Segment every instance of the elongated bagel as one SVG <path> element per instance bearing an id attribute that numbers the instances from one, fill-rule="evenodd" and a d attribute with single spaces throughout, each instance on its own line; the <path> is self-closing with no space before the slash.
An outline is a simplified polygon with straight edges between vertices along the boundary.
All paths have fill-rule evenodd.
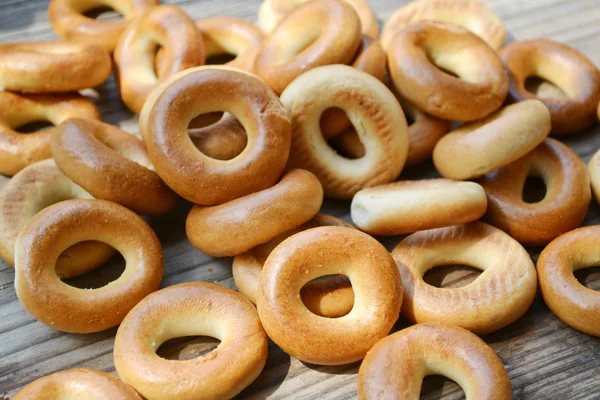
<path id="1" fill-rule="evenodd" d="M 486 193 L 482 187 L 476 183 L 470 182 L 461 182 L 444 179 L 431 179 L 414 181 L 401 181 L 365 189 L 357 192 L 352 201 L 351 208 L 352 220 L 357 227 L 366 232 L 373 235 L 399 235 L 423 230 L 467 223 L 477 220 L 483 216 L 487 207 Z"/>
<path id="2" fill-rule="evenodd" d="M 416 323 L 433 322 L 455 325 L 469 330 L 477 334 L 487 334 L 507 326 L 522 316 L 534 301 L 537 285 L 536 270 L 527 251 L 515 240 L 498 229 L 480 222 L 418 232 L 407 237 L 398 244 L 392 253 L 400 271 L 405 290 L 402 311 L 403 316 Z M 423 277 L 428 270 L 438 266 L 455 264 L 467 265 L 484 271 L 476 280 L 462 287 L 449 289 L 434 287 L 424 282 Z"/>
<path id="3" fill-rule="evenodd" d="M 34 216 L 21 231 L 15 244 L 15 289 L 22 306 L 39 321 L 52 328 L 71 333 L 87 333 L 98 332 L 118 325 L 133 306 L 159 287 L 163 274 L 163 259 L 161 245 L 153 230 L 136 214 L 117 204 L 102 200 L 67 200 L 48 207 Z M 104 286 L 96 289 L 80 289 L 62 282 L 55 272 L 55 261 L 63 251 L 77 243 L 91 240 L 96 240 L 110 245 L 122 254 L 126 262 L 125 269 L 120 277 Z"/>
<path id="4" fill-rule="evenodd" d="M 500 359 L 486 343 L 471 332 L 455 326 L 438 324 L 418 324 L 395 333 L 379 341 L 368 353 L 360 367 L 358 375 L 358 397 L 365 400 L 398 398 L 419 400 L 423 379 L 428 375 L 443 375 L 453 380 L 461 386 L 468 400 L 509 400 L 513 398 L 510 380 Z"/>
<path id="5" fill-rule="evenodd" d="M 279 183 L 268 189 L 248 195 L 221 205 L 209 207 L 195 206 L 188 215 L 186 222 L 186 234 L 193 246 L 210 255 L 218 257 L 238 255 L 272 239 L 281 233 L 305 223 L 317 214 L 323 201 L 323 191 L 317 178 L 306 170 L 292 170 L 285 175 Z"/>
<path id="6" fill-rule="evenodd" d="M 130 384 L 149 400 L 194 399 L 231 399 L 256 379 L 263 369 L 267 358 L 268 342 L 254 306 L 240 294 L 224 287 L 206 282 L 189 282 L 168 287 L 148 296 L 129 312 L 117 332 L 114 349 L 114 363 L 117 371 L 124 381 Z M 174 338 L 193 335 L 210 336 L 220 339 L 220 343 L 211 353 L 185 361 L 163 359 L 155 353 L 162 343 Z"/>
<path id="7" fill-rule="evenodd" d="M 63 122 L 52 135 L 52 154 L 58 167 L 66 175 L 96 198 L 113 201 L 142 214 L 156 215 L 165 213 L 174 206 L 177 196 L 161 179 L 155 171 L 149 159 L 143 142 L 136 137 L 113 126 L 100 122 L 77 118 Z"/>
<path id="8" fill-rule="evenodd" d="M 51 158 L 50 139 L 54 128 L 48 130 L 25 134 L 16 131 L 19 127 L 32 122 L 41 121 L 47 121 L 57 126 L 64 121 L 70 118 L 79 117 L 94 120 L 100 120 L 99 112 L 92 102 L 84 97 L 76 94 L 54 95 L 21 95 L 5 91 L 0 91 L 0 174 L 13 175 L 29 165 L 47 158 Z"/>
<path id="9" fill-rule="evenodd" d="M 529 100 L 504 107 L 493 114 L 482 120 L 463 125 L 443 137 L 437 144 L 433 152 L 433 161 L 439 173 L 448 178 L 463 180 L 479 177 L 497 168 L 502 167 L 524 156 L 541 143 L 549 135 L 551 128 L 551 122 L 550 113 L 543 103 L 536 100 Z"/>

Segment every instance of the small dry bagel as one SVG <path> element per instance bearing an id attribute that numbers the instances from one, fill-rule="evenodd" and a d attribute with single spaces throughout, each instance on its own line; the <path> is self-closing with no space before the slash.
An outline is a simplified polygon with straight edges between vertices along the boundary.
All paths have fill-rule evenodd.
<path id="1" fill-rule="evenodd" d="M 76 91 L 97 86 L 107 80 L 111 72 L 112 66 L 110 55 L 105 49 L 99 46 L 73 42 L 57 41 L 45 41 L 43 42 L 29 42 L 0 44 L 0 88 L 11 91 L 35 93 L 65 92 Z"/>
<path id="2" fill-rule="evenodd" d="M 161 179 L 155 171 L 148 157 L 146 149 L 142 141 L 136 137 L 113 126 L 101 122 L 78 118 L 74 118 L 64 122 L 56 128 L 52 136 L 51 148 L 53 157 L 60 170 L 68 177 L 96 198 L 115 202 L 141 214 L 154 215 L 163 214 L 172 208 L 178 197 Z"/>
<path id="3" fill-rule="evenodd" d="M 482 38 L 486 43 L 496 50 L 502 47 L 506 39 L 506 30 L 501 21 L 492 11 L 479 1 L 475 0 L 416 0 L 400 8 L 388 19 L 383 28 L 381 36 L 383 47 L 387 49 L 395 34 L 411 23 L 426 20 L 441 21 L 460 25 Z"/>
<path id="4" fill-rule="evenodd" d="M 280 234 L 296 227 L 308 221 L 318 213 L 323 201 L 323 190 L 317 178 L 310 172 L 303 170 L 293 170 L 284 175 L 280 182 L 270 188 L 213 207 L 194 206 L 188 215 L 186 222 L 186 234 L 193 246 L 207 254 L 217 257 L 231 256 L 240 254 L 268 241 Z"/>
<path id="5" fill-rule="evenodd" d="M 48 17 L 55 32 L 65 40 L 100 45 L 110 52 L 114 51 L 119 37 L 127 26 L 133 17 L 147 9 L 158 4 L 160 0 L 51 0 L 48 9 Z M 120 21 L 102 21 L 85 16 L 85 12 L 104 6 L 112 8 L 125 18 Z"/>
<path id="6" fill-rule="evenodd" d="M 206 66 L 186 70 L 166 80 L 153 91 L 140 115 L 139 126 L 151 160 L 161 178 L 179 195 L 192 202 L 203 205 L 217 205 L 270 187 L 279 179 L 286 165 L 290 146 L 291 129 L 289 117 L 276 94 L 256 76 L 238 69 L 221 66 Z M 247 134 L 247 145 L 241 153 L 232 159 L 226 161 L 214 159 L 204 154 L 196 148 L 188 133 L 188 124 L 197 115 L 226 110 L 240 121 Z"/>
<path id="7" fill-rule="evenodd" d="M 54 129 L 24 134 L 17 131 L 20 126 L 37 121 L 47 121 L 57 126 L 64 121 L 70 118 L 78 117 L 96 120 L 100 120 L 100 115 L 93 102 L 84 97 L 77 94 L 53 95 L 21 95 L 5 91 L 0 91 L 0 173 L 12 176 L 27 166 L 35 162 L 52 157 L 50 146 L 50 138 Z"/>
<path id="8" fill-rule="evenodd" d="M 4 187 L 0 192 L 0 255 L 7 264 L 14 267 L 14 250 L 17 237 L 29 221 L 39 212 L 51 205 L 69 199 L 92 199 L 92 196 L 65 176 L 57 167 L 53 160 L 49 159 L 32 164 L 15 175 Z M 61 254 L 56 262 L 56 273 L 59 278 L 67 278 L 80 275 L 90 271 L 103 264 L 114 255 L 115 249 L 103 243 L 89 241 L 76 244 Z"/>
<path id="9" fill-rule="evenodd" d="M 541 253 L 537 263 L 537 268 L 542 295 L 549 308 L 564 322 L 572 327 L 589 335 L 600 336 L 600 293 L 581 284 L 573 275 L 574 271 L 598 265 L 600 226 L 590 226 L 574 230 L 560 236 L 551 242 Z"/>
<path id="10" fill-rule="evenodd" d="M 379 42 L 365 35 L 363 35 L 355 57 L 351 64 L 355 68 L 370 74 L 383 82 L 387 68 L 387 57 Z M 351 123 L 343 110 L 334 108 L 325 111 L 322 116 L 320 122 L 323 135 L 327 140 L 340 134 L 351 127 Z"/>
<path id="11" fill-rule="evenodd" d="M 292 82 L 280 97 L 292 120 L 292 150 L 290 154 L 289 166 L 306 169 L 314 173 L 321 181 L 326 196 L 345 199 L 350 198 L 360 189 L 390 182 L 394 180 L 401 172 L 408 152 L 408 130 L 403 111 L 394 96 L 384 84 L 373 76 L 344 65 L 331 65 L 313 69 L 303 74 Z M 365 155 L 358 159 L 347 159 L 337 154 L 335 150 L 328 145 L 321 133 L 319 119 L 324 110 L 333 107 L 340 108 L 346 112 L 366 149 Z"/>
<path id="12" fill-rule="evenodd" d="M 392 253 L 400 271 L 405 291 L 402 312 L 403 316 L 414 323 L 435 322 L 459 326 L 478 334 L 487 334 L 500 329 L 514 322 L 524 314 L 533 302 L 537 286 L 537 280 L 535 268 L 527 251 L 515 240 L 502 231 L 484 223 L 475 222 L 468 224 L 417 232 L 407 237 L 398 244 Z M 474 281 L 460 288 L 439 288 L 428 284 L 422 279 L 425 273 L 436 266 L 451 265 L 465 265 L 485 271 Z"/>
<path id="13" fill-rule="evenodd" d="M 571 148 L 556 140 L 549 138 L 525 156 L 514 162 L 485 175 L 479 181 L 487 193 L 488 201 L 488 209 L 484 219 L 491 224 L 503 230 L 520 242 L 529 245 L 543 245 L 563 234 L 580 226 L 586 216 L 591 198 L 590 181 L 585 163 Z M 527 177 L 537 177 L 542 179 L 547 187 L 545 196 L 540 202 L 530 203 L 523 200 L 523 191 Z"/>
<path id="14" fill-rule="evenodd" d="M 72 369 L 54 373 L 38 379 L 30 383 L 21 390 L 13 400 L 44 400 L 57 399 L 116 400 L 143 400 L 132 387 L 124 383 L 117 378 L 107 373 L 88 369 Z"/>
<path id="15" fill-rule="evenodd" d="M 261 273 L 265 262 L 272 250 L 284 240 L 297 233 L 313 228 L 323 226 L 337 226 L 353 228 L 352 225 L 338 218 L 324 214 L 318 214 L 309 221 L 296 228 L 286 231 L 269 241 L 235 257 L 232 266 L 232 274 L 237 290 L 255 304 L 258 293 Z M 343 276 L 339 276 L 320 281 L 310 282 L 301 289 L 300 295 L 305 306 L 313 313 L 328 318 L 335 318 L 348 314 L 354 305 L 354 294 L 349 280 Z"/>
<path id="16" fill-rule="evenodd" d="M 372 235 L 399 235 L 423 230 L 467 223 L 477 220 L 483 216 L 487 207 L 486 193 L 478 183 L 456 181 L 445 179 L 429 179 L 427 180 L 405 181 L 395 182 L 362 190 L 356 193 L 352 200 L 351 207 L 352 220 L 357 227 Z"/>
<path id="17" fill-rule="evenodd" d="M 129 312 L 117 331 L 114 348 L 114 363 L 119 376 L 149 400 L 193 399 L 197 400 L 212 399 L 231 399 L 259 376 L 266 362 L 268 349 L 268 342 L 254 306 L 240 294 L 222 286 L 205 282 L 189 282 L 168 287 L 148 296 Z M 220 344 L 208 354 L 185 361 L 165 359 L 155 354 L 160 345 L 173 338 L 194 335 L 211 336 L 221 340 Z"/>
<path id="18" fill-rule="evenodd" d="M 361 38 L 361 27 L 359 18 L 353 8 L 343 0 L 313 0 L 296 8 L 282 20 L 280 24 L 264 39 L 256 59 L 254 67 L 254 72 L 279 94 L 297 77 L 307 71 L 316 67 L 333 64 L 347 64 L 351 62 L 360 44 Z M 341 25 L 345 29 L 338 29 Z"/>
<path id="19" fill-rule="evenodd" d="M 359 361 L 375 343 L 388 334 L 398 317 L 402 302 L 402 285 L 398 271 L 388 251 L 376 240 L 355 229 L 328 226 L 314 228 L 296 234 L 285 240 L 274 249 L 267 258 L 261 276 L 260 288 L 257 299 L 257 307 L 261 322 L 270 338 L 287 353 L 304 362 L 322 365 L 338 365 Z M 348 314 L 338 318 L 324 318 L 312 313 L 303 303 L 299 294 L 303 286 L 315 278 L 333 274 L 343 274 L 350 279 L 355 296 L 354 306 Z"/>
<path id="20" fill-rule="evenodd" d="M 551 122 L 550 113 L 542 102 L 535 100 L 529 100 L 506 106 L 484 119 L 463 125 L 441 138 L 435 147 L 433 153 L 433 161 L 437 170 L 442 176 L 453 179 L 464 180 L 479 177 L 497 168 L 502 167 L 524 156 L 545 140 L 551 129 Z"/>
<path id="21" fill-rule="evenodd" d="M 244 128 L 236 118 L 232 116 L 223 116 L 223 118 L 205 127 L 189 129 L 189 134 L 193 143 L 202 153 L 211 158 L 222 160 L 229 160 L 240 154 L 245 148 L 248 142 L 246 132 Z"/>
<path id="22" fill-rule="evenodd" d="M 577 133 L 589 127 L 596 122 L 596 108 L 600 99 L 600 73 L 595 65 L 583 54 L 570 46 L 547 39 L 537 39 L 510 43 L 499 52 L 500 56 L 510 71 L 510 95 L 513 100 L 518 101 L 529 99 L 537 99 L 541 101 L 549 108 L 552 118 L 552 136 L 562 136 Z M 537 76 L 552 83 L 562 90 L 566 98 L 538 96 L 528 91 L 525 86 L 526 80 L 532 76 Z"/>
<path id="23" fill-rule="evenodd" d="M 509 78 L 501 59 L 482 39 L 461 26 L 436 21 L 423 21 L 410 25 L 396 34 L 388 47 L 388 62 L 391 78 L 399 94 L 425 112 L 442 119 L 461 121 L 471 121 L 483 118 L 499 108 L 503 103 L 507 95 L 509 86 Z M 443 70 L 451 71 L 457 76 L 453 76 Z"/>
<path id="24" fill-rule="evenodd" d="M 461 386 L 468 400 L 513 400 L 511 382 L 500 359 L 484 341 L 469 331 L 455 326 L 439 324 L 418 324 L 395 333 L 379 341 L 368 353 L 361 365 L 358 374 L 358 398 L 366 400 L 393 399 L 417 400 L 420 396 L 423 380 L 427 375 L 440 375 L 448 377 Z"/>
<path id="25" fill-rule="evenodd" d="M 160 242 L 147 223 L 133 212 L 118 204 L 102 200 L 66 200 L 48 207 L 36 214 L 26 225 L 17 238 L 15 245 L 15 289 L 22 306 L 39 321 L 52 328 L 71 333 L 87 333 L 98 332 L 118 325 L 133 306 L 149 294 L 158 289 L 163 275 L 163 257 Z M 55 271 L 56 260 L 63 251 L 75 244 L 91 240 L 95 240 L 109 245 L 121 253 L 126 263 L 124 272 L 119 278 L 98 289 L 80 289 L 62 282 Z"/>
<path id="26" fill-rule="evenodd" d="M 203 64 L 205 60 L 202 36 L 195 24 L 185 12 L 173 5 L 160 5 L 141 14 L 131 22 L 120 37 L 114 54 L 121 98 L 127 107 L 135 112 L 140 112 L 148 95 L 159 83 L 183 70 Z M 155 71 L 155 51 L 157 46 L 162 46 L 164 50 L 164 64 L 158 77 Z"/>
<path id="27" fill-rule="evenodd" d="M 283 18 L 295 8 L 310 0 L 264 0 L 259 9 L 258 14 L 258 26 L 266 33 L 271 32 Z M 376 17 L 367 0 L 344 0 L 353 7 L 359 18 L 361 25 L 363 34 L 367 35 L 376 40 L 379 35 L 379 25 Z"/>

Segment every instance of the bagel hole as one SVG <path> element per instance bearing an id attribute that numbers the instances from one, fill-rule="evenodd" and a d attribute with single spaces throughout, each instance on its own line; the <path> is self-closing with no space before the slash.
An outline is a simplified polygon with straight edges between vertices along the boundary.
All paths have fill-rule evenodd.
<path id="1" fill-rule="evenodd" d="M 126 264 L 125 260 L 121 254 L 117 252 L 108 262 L 85 274 L 75 277 L 61 280 L 65 283 L 71 286 L 81 289 L 98 289 L 103 287 L 116 280 L 121 276 L 125 269 Z"/>
<path id="2" fill-rule="evenodd" d="M 208 56 L 206 59 L 205 64 L 208 65 L 221 65 L 226 64 L 236 59 L 237 55 L 229 53 L 220 53 L 222 54 L 217 54 Z"/>
<path id="3" fill-rule="evenodd" d="M 580 269 L 574 272 L 575 278 L 583 285 L 593 290 L 600 291 L 600 266 L 591 267 Z"/>
<path id="4" fill-rule="evenodd" d="M 186 336 L 171 339 L 161 344 L 156 353 L 159 357 L 169 360 L 181 360 L 179 361 L 190 360 L 202 356 L 211 352 L 220 344 L 220 340 L 207 336 Z"/>
<path id="5" fill-rule="evenodd" d="M 314 314 L 325 318 L 326 313 L 328 318 L 338 318 L 348 314 L 352 309 L 341 306 L 331 306 L 331 302 L 335 301 L 337 298 L 341 297 L 339 293 L 336 293 L 336 289 L 343 290 L 352 288 L 351 282 L 346 275 L 325 275 L 312 280 L 304 285 L 301 290 L 301 298 L 303 303 L 308 310 Z"/>
<path id="6" fill-rule="evenodd" d="M 17 127 L 14 130 L 20 133 L 32 133 L 46 131 L 55 127 L 50 121 L 44 120 L 38 120 L 36 121 L 32 121 Z"/>
<path id="7" fill-rule="evenodd" d="M 541 201 L 545 198 L 547 189 L 546 185 L 543 179 L 533 176 L 528 176 L 524 184 L 522 196 L 524 202 L 532 204 L 537 203 Z"/>
<path id="8" fill-rule="evenodd" d="M 457 288 L 465 286 L 477 279 L 482 272 L 482 271 L 472 267 L 464 265 L 453 264 L 451 265 L 444 265 L 436 266 L 426 272 L 423 278 L 424 281 L 430 285 L 439 288 Z"/>
<path id="9" fill-rule="evenodd" d="M 553 83 L 538 76 L 533 75 L 527 78 L 525 82 L 525 89 L 536 96 L 542 98 L 566 98 L 568 97 L 565 92 Z"/>
<path id="10" fill-rule="evenodd" d="M 434 56 L 427 51 L 426 54 L 431 64 L 432 64 L 438 69 L 444 73 L 451 76 L 460 79 L 462 78 L 456 73 L 445 66 L 441 65 L 436 61 Z"/>
<path id="11" fill-rule="evenodd" d="M 352 160 L 364 157 L 365 153 L 365 148 L 360 138 L 353 127 L 342 133 L 328 140 L 327 142 L 330 148 L 334 150 L 339 156 Z"/>
<path id="12" fill-rule="evenodd" d="M 446 396 L 454 398 L 465 398 L 464 390 L 454 381 L 444 376 L 438 375 L 428 375 L 423 379 L 421 392 L 419 398 L 423 400 L 446 398 Z M 462 393 L 462 396 L 459 394 Z"/>
<path id="13" fill-rule="evenodd" d="M 93 19 L 107 21 L 116 21 L 123 20 L 123 16 L 119 12 L 112 8 L 107 6 L 98 6 L 84 12 L 83 14 L 87 17 Z"/>
<path id="14" fill-rule="evenodd" d="M 248 138 L 243 125 L 234 116 L 229 114 L 223 118 L 224 112 L 212 112 L 198 115 L 189 122 L 188 131 L 191 140 L 198 150 L 207 156 L 219 160 L 229 160 L 234 158 L 240 154 L 246 147 Z"/>

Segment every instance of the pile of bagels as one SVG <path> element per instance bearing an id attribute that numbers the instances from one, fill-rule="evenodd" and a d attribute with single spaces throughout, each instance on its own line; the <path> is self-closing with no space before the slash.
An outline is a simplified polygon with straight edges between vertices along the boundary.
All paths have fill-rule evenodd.
<path id="1" fill-rule="evenodd" d="M 357 396 L 362 399 L 418 398 L 425 375 L 443 375 L 459 383 L 469 399 L 512 399 L 511 383 L 499 357 L 478 337 L 511 325 L 530 308 L 539 285 L 547 306 L 565 323 L 589 335 L 600 336 L 600 294 L 578 282 L 573 271 L 598 265 L 600 226 L 581 227 L 593 193 L 600 198 L 600 152 L 587 165 L 559 138 L 583 132 L 600 118 L 600 72 L 581 52 L 546 38 L 506 43 L 506 31 L 500 19 L 477 0 L 415 0 L 397 9 L 379 31 L 378 21 L 366 0 L 265 0 L 258 11 L 258 25 L 229 16 L 193 20 L 177 6 L 158 4 L 158 0 L 50 0 L 48 16 L 61 41 L 0 44 L 0 171 L 12 177 L 0 193 L 0 256 L 15 269 L 15 290 L 24 310 L 49 327 L 71 333 L 93 333 L 117 326 L 113 360 L 120 379 L 103 372 L 81 369 L 62 371 L 33 381 L 18 393 L 16 400 L 83 396 L 103 399 L 227 399 L 237 395 L 260 375 L 267 361 L 268 338 L 293 357 L 310 364 L 337 365 L 360 361 Z M 175 207 L 180 197 L 194 204 L 185 221 L 186 235 L 195 248 L 214 257 L 233 257 L 232 271 L 237 291 L 209 282 L 188 282 L 160 289 L 164 260 L 160 240 L 142 216 L 162 215 Z M 103 122 L 92 100 L 77 92 L 102 85 L 114 71 L 122 102 L 139 116 L 139 137 Z M 155 353 L 168 339 L 199 335 L 216 337 L 221 343 L 209 354 L 185 361 L 166 360 Z M 63 282 L 102 265 L 118 251 L 126 261 L 124 272 L 115 280 L 98 289 L 81 289 Z M 458 289 L 437 288 L 423 281 L 432 267 L 463 264 L 484 271 L 472 282 Z M 431 159 L 442 178 L 396 181 L 402 171 Z M 324 198 L 349 200 L 352 223 L 320 212 Z M 533 177 L 543 180 L 547 193 L 534 203 L 522 198 L 526 180 Z M 90 19 L 84 13 L 100 5 L 111 6 L 125 18 L 117 22 Z M 52 123 L 53 129 L 25 134 L 17 128 L 40 119 Z M 374 236 L 406 235 L 390 253 Z M 535 266 L 524 246 L 545 246 Z M 389 335 L 400 315 L 415 325 Z M 204 64 L 226 54 L 234 57 L 222 65 Z M 530 88 L 531 76 L 555 84 Z"/>

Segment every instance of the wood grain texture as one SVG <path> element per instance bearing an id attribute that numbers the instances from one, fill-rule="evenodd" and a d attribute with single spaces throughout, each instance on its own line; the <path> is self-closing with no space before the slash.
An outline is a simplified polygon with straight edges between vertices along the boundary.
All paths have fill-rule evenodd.
<path id="1" fill-rule="evenodd" d="M 510 326 L 484 338 L 501 358 L 512 381 L 515 399 L 600 399 L 600 340 L 575 331 L 558 320 L 546 307 L 538 291 L 534 305 L 522 319 Z M 116 329 L 89 335 L 68 334 L 53 330 L 36 321 L 21 307 L 15 294 L 13 269 L 0 262 L 0 398 L 12 398 L 19 388 L 37 378 L 61 370 L 76 367 L 86 367 L 114 373 L 112 354 L 113 340 Z M 514 38 L 523 39 L 546 37 L 569 44 L 585 53 L 596 65 L 600 65 L 600 0 L 486 0 L 486 4 L 496 12 Z M 356 375 L 358 364 L 336 367 L 308 365 L 291 358 L 271 343 L 267 365 L 261 376 L 241 394 L 239 398 L 315 398 L 350 399 L 356 397 Z M 231 272 L 231 259 L 214 259 L 195 250 L 184 235 L 184 219 L 191 205 L 181 200 L 175 209 L 167 215 L 147 219 L 158 235 L 164 247 L 166 266 L 162 287 L 186 281 L 210 281 L 234 288 Z M 56 39 L 48 22 L 46 12 L 47 0 L 0 0 L 0 42 Z M 195 19 L 220 15 L 231 15 L 254 21 L 259 0 L 172 0 L 163 2 L 179 5 Z M 136 132 L 136 116 L 124 109 L 112 79 L 92 93 L 105 121 L 118 125 L 131 132 Z M 160 354 L 169 358 L 189 358 L 215 347 L 215 340 L 183 338 L 161 347 Z M 456 399 L 465 396 L 456 384 L 437 376 L 425 379 L 422 399 Z M 587 132 L 564 141 L 587 161 L 600 146 L 600 128 L 596 126 Z M 122 259 L 117 259 L 90 276 L 76 279 L 71 282 L 80 288 L 107 281 L 123 268 Z M 445 277 L 434 274 L 429 280 L 433 283 L 444 281 L 444 285 L 463 284 L 477 275 L 471 269 L 455 268 Z M 407 0 L 369 0 L 380 19 L 384 20 Z M 403 172 L 403 178 L 411 179 L 436 176 L 431 163 Z M 349 202 L 326 202 L 323 211 L 348 219 Z M 577 276 L 590 287 L 600 290 L 600 273 L 597 267 Z M 600 223 L 600 210 L 593 201 L 585 223 L 589 225 Z M 382 240 L 390 249 L 398 242 L 399 237 Z M 535 247 L 531 252 L 535 262 L 541 249 Z M 401 318 L 394 329 L 407 326 Z M 0 187 L 9 179 L 0 176 Z"/>

